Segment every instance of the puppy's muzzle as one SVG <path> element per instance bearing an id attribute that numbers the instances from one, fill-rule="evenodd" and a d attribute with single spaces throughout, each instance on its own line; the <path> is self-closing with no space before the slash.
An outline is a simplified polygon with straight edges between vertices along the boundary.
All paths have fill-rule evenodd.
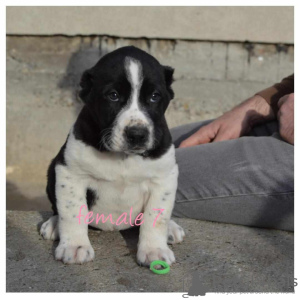
<path id="1" fill-rule="evenodd" d="M 132 149 L 137 149 L 144 148 L 146 145 L 148 141 L 149 137 L 149 131 L 147 127 L 139 125 L 134 125 L 136 126 L 127 126 L 124 131 L 126 142 L 127 140 L 128 146 Z"/>

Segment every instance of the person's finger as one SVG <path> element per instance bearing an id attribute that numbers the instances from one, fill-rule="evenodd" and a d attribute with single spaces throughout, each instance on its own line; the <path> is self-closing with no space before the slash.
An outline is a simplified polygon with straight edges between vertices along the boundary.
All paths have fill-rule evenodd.
<path id="1" fill-rule="evenodd" d="M 240 137 L 242 135 L 237 132 L 239 131 L 232 131 L 227 128 L 220 128 L 216 134 L 215 137 L 212 142 L 217 142 L 229 140 L 236 139 Z"/>
<path id="2" fill-rule="evenodd" d="M 229 134 L 223 131 L 219 131 L 216 135 L 216 136 L 213 140 L 212 142 L 218 142 L 228 140 L 233 139 Z"/>
<path id="3" fill-rule="evenodd" d="M 182 142 L 181 143 L 179 147 L 180 148 L 182 148 L 194 146 L 201 144 L 209 143 L 213 138 L 211 131 L 210 126 L 203 126 L 205 127 L 201 127 L 198 131 Z"/>

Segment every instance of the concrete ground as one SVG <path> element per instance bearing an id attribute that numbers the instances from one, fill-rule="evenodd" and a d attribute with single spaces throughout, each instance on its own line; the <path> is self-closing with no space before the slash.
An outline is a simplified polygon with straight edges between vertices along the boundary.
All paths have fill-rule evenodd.
<path id="1" fill-rule="evenodd" d="M 53 255 L 57 242 L 43 240 L 38 233 L 38 229 L 42 222 L 49 217 L 50 213 L 13 211 L 7 211 L 7 292 L 177 292 L 182 293 L 188 291 L 191 285 L 194 272 L 198 271 L 199 281 L 207 293 L 214 292 L 294 292 L 293 246 L 294 234 L 288 232 L 255 228 L 187 219 L 179 219 L 175 220 L 185 229 L 187 235 L 183 243 L 172 246 L 176 259 L 176 264 L 172 265 L 170 273 L 163 275 L 153 274 L 149 269 L 138 266 L 135 259 L 138 236 L 138 227 L 120 232 L 105 232 L 93 230 L 89 231 L 90 239 L 95 251 L 95 261 L 82 265 L 66 265 L 54 260 Z"/>

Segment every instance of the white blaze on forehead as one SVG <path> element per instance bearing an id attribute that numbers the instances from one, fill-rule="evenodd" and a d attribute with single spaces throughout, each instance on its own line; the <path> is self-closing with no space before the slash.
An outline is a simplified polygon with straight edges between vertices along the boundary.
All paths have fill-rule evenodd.
<path id="1" fill-rule="evenodd" d="M 134 60 L 127 57 L 125 60 L 125 66 L 127 73 L 128 79 L 132 85 L 132 86 L 137 87 L 138 87 L 140 82 L 141 76 L 141 64 L 140 66 L 139 62 L 135 61 Z"/>
<path id="2" fill-rule="evenodd" d="M 130 104 L 129 110 L 138 108 L 138 102 L 139 94 L 142 83 L 143 78 L 142 77 L 142 67 L 140 63 L 132 58 L 126 57 L 125 62 L 125 66 L 127 78 L 131 85 L 131 89 Z"/>

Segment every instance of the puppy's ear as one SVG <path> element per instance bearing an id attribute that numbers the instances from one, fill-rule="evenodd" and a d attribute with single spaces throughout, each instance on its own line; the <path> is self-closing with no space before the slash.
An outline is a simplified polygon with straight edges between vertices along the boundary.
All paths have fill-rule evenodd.
<path id="1" fill-rule="evenodd" d="M 172 87 L 171 89 L 171 84 L 172 84 L 174 80 L 173 76 L 174 70 L 173 68 L 168 66 L 164 66 L 165 82 L 166 82 L 167 90 L 168 91 L 170 96 L 170 100 L 174 98 L 174 93 Z"/>
<path id="2" fill-rule="evenodd" d="M 89 69 L 84 72 L 81 78 L 80 85 L 81 89 L 79 92 L 79 96 L 86 104 L 88 97 L 88 96 L 90 93 L 93 85 L 92 78 L 92 74 L 91 69 Z"/>

